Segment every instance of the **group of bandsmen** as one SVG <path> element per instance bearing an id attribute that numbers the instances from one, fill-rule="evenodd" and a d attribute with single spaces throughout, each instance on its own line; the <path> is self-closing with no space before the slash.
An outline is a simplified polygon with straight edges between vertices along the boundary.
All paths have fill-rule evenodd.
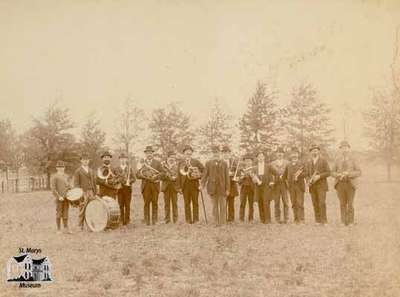
<path id="1" fill-rule="evenodd" d="M 289 220 L 289 197 L 293 212 L 294 222 L 298 224 L 304 223 L 304 201 L 306 190 L 310 193 L 316 223 L 323 225 L 327 223 L 326 196 L 328 189 L 327 178 L 332 175 L 340 204 L 341 222 L 345 225 L 354 224 L 354 198 L 357 185 L 357 179 L 361 174 L 360 167 L 350 153 L 350 144 L 346 141 L 342 141 L 339 146 L 339 151 L 331 169 L 326 159 L 321 156 L 320 147 L 313 144 L 309 149 L 310 154 L 308 160 L 302 160 L 300 153 L 295 147 L 286 153 L 282 148 L 276 149 L 274 161 L 262 151 L 253 154 L 247 154 L 240 158 L 234 158 L 229 147 L 212 146 L 212 157 L 203 165 L 199 160 L 192 157 L 194 150 L 189 144 L 182 149 L 182 158 L 178 159 L 176 152 L 170 151 L 162 162 L 154 157 L 154 150 L 150 145 L 144 149 L 145 157 L 134 171 L 125 153 L 119 156 L 119 167 L 111 167 L 112 156 L 108 151 L 101 155 L 103 165 L 96 172 L 89 168 L 89 157 L 85 153 L 81 157 L 81 165 L 76 171 L 73 177 L 73 185 L 83 189 L 83 198 L 80 204 L 79 226 L 83 229 L 85 206 L 95 195 L 112 197 L 118 200 L 121 214 L 121 223 L 126 226 L 130 221 L 130 204 L 132 197 L 132 185 L 137 179 L 141 179 L 141 192 L 144 202 L 144 222 L 148 225 L 158 223 L 158 200 L 160 192 L 164 192 L 165 223 L 178 222 L 178 193 L 183 195 L 186 223 L 193 224 L 199 222 L 199 195 L 202 200 L 204 211 L 203 189 L 207 191 L 212 203 L 214 222 L 216 226 L 235 221 L 235 199 L 238 195 L 240 200 L 239 221 L 244 222 L 247 207 L 247 221 L 252 222 L 254 218 L 254 202 L 258 204 L 260 222 L 267 224 L 272 222 L 271 202 L 274 201 L 274 217 L 276 223 L 286 224 Z M 62 219 L 68 231 L 68 202 L 59 195 L 68 188 L 69 182 L 64 172 L 65 163 L 57 162 L 57 172 L 52 179 L 51 186 L 56 199 L 57 211 L 57 226 L 59 231 Z"/>

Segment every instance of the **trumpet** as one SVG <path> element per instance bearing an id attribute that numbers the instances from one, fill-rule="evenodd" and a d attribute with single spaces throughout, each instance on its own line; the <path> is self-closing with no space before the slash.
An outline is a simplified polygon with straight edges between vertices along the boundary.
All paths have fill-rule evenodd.
<path id="1" fill-rule="evenodd" d="M 246 168 L 242 169 L 242 173 L 241 178 L 242 179 L 247 176 L 251 178 L 254 184 L 259 185 L 263 184 L 262 183 L 262 182 L 258 176 L 254 171 L 254 170 L 256 167 L 257 166 L 253 166 Z"/>

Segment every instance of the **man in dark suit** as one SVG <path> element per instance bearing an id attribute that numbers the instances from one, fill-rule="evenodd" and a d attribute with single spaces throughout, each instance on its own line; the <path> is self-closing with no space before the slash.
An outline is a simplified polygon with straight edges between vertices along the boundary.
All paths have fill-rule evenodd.
<path id="1" fill-rule="evenodd" d="M 201 177 L 204 170 L 204 167 L 199 160 L 192 158 L 193 150 L 192 146 L 186 145 L 183 149 L 184 158 L 179 164 L 179 174 L 178 176 L 184 199 L 185 215 L 185 219 L 187 223 L 191 224 L 195 223 L 199 221 L 199 208 L 198 199 L 200 187 L 199 181 Z"/>
<path id="2" fill-rule="evenodd" d="M 161 185 L 161 190 L 164 194 L 165 223 L 171 223 L 171 210 L 172 212 L 172 217 L 173 223 L 176 223 L 178 219 L 178 206 L 177 201 L 178 197 L 178 193 L 180 190 L 178 179 L 178 168 L 176 162 L 176 153 L 173 151 L 169 151 L 167 155 L 167 159 L 164 163 L 165 171 L 166 176 Z"/>
<path id="3" fill-rule="evenodd" d="M 96 185 L 96 177 L 95 173 L 89 166 L 90 159 L 88 154 L 84 153 L 80 156 L 81 166 L 75 171 L 73 181 L 74 187 L 82 188 L 83 192 L 83 198 L 79 206 L 79 225 L 83 231 L 84 226 L 85 212 L 86 207 L 89 201 L 94 198 L 97 192 Z"/>
<path id="4" fill-rule="evenodd" d="M 98 193 L 100 197 L 107 196 L 116 199 L 117 192 L 119 185 L 114 177 L 114 170 L 111 166 L 112 153 L 105 151 L 101 156 L 102 162 L 103 160 L 103 165 L 100 167 L 98 169 L 96 181 L 99 187 L 99 193 Z M 102 175 L 108 178 L 102 178 L 101 175 Z"/>
<path id="5" fill-rule="evenodd" d="M 260 222 L 265 224 L 266 222 L 265 211 L 265 207 L 270 205 L 266 205 L 265 200 L 266 198 L 267 182 L 269 170 L 269 166 L 265 160 L 264 152 L 259 151 L 256 156 L 257 157 L 256 168 L 256 174 L 260 181 L 260 183 L 254 185 L 255 200 L 257 200 L 258 206 L 258 210 L 260 217 Z"/>
<path id="6" fill-rule="evenodd" d="M 350 151 L 350 144 L 346 141 L 342 141 L 339 146 L 340 152 L 335 161 L 332 171 L 332 175 L 335 179 L 335 187 L 340 204 L 341 222 L 346 226 L 354 224 L 354 205 L 353 207 L 354 198 L 357 186 L 358 185 L 357 180 L 361 175 L 361 170 L 358 164 L 355 159 L 351 156 Z"/>
<path id="7" fill-rule="evenodd" d="M 230 186 L 229 193 L 227 197 L 227 222 L 233 222 L 235 218 L 235 206 L 234 208 L 235 201 L 235 197 L 239 195 L 237 181 L 238 183 L 238 176 L 239 172 L 238 169 L 239 161 L 235 162 L 236 161 L 231 158 L 231 152 L 229 147 L 228 146 L 224 146 L 222 150 L 223 156 L 224 161 L 226 162 L 229 170 L 230 182 Z"/>
<path id="8" fill-rule="evenodd" d="M 294 217 L 294 222 L 298 224 L 300 223 L 304 223 L 304 200 L 305 184 L 306 170 L 305 166 L 299 159 L 299 152 L 296 148 L 291 150 L 290 161 L 287 171 L 287 176 L 289 192 L 291 200 Z"/>
<path id="9" fill-rule="evenodd" d="M 226 198 L 229 193 L 230 187 L 230 183 L 229 170 L 226 162 L 221 160 L 220 151 L 218 146 L 213 146 L 211 150 L 213 155 L 211 160 L 207 161 L 205 165 L 204 173 L 202 179 L 202 184 L 203 188 L 207 187 L 207 194 L 211 197 L 213 208 L 213 216 L 216 225 L 226 224 Z"/>
<path id="10" fill-rule="evenodd" d="M 252 155 L 248 154 L 243 157 L 244 165 L 240 170 L 239 176 L 240 194 L 240 209 L 239 214 L 241 222 L 244 222 L 245 210 L 247 201 L 249 205 L 248 220 L 249 222 L 253 222 L 254 210 L 254 184 L 251 175 L 255 173 L 255 170 L 253 164 L 253 160 Z"/>
<path id="11" fill-rule="evenodd" d="M 144 200 L 144 218 L 147 225 L 153 224 L 154 226 L 158 221 L 158 198 L 160 190 L 160 182 L 164 177 L 164 171 L 160 162 L 154 159 L 153 155 L 154 151 L 151 146 L 147 146 L 144 151 L 146 156 L 143 163 L 142 167 L 138 170 L 137 174 L 137 178 L 142 180 L 141 186 L 141 190 Z M 151 219 L 150 216 L 150 204 L 151 206 Z"/>
<path id="12" fill-rule="evenodd" d="M 284 153 L 285 153 L 283 148 L 278 148 L 276 152 L 276 158 L 272 163 L 271 161 L 271 166 L 275 175 L 275 182 L 273 194 L 274 196 L 275 216 L 276 222 L 281 223 L 287 223 L 289 219 L 289 204 L 287 190 L 287 167 L 289 163 L 284 157 Z M 282 200 L 283 206 L 284 219 L 281 221 L 281 212 L 280 203 Z"/>
<path id="13" fill-rule="evenodd" d="M 130 220 L 130 207 L 132 196 L 132 185 L 136 180 L 134 172 L 129 163 L 127 155 L 122 152 L 119 157 L 120 165 L 114 169 L 114 173 L 118 178 L 120 182 L 120 187 L 117 193 L 118 201 L 120 209 L 120 219 L 122 224 L 125 225 L 129 224 Z"/>
<path id="14" fill-rule="evenodd" d="M 326 193 L 328 190 L 328 186 L 327 179 L 330 175 L 330 170 L 328 162 L 320 156 L 320 147 L 316 145 L 312 145 L 310 149 L 311 157 L 307 165 L 307 171 L 309 186 L 309 191 L 311 195 L 315 218 L 316 223 L 323 225 L 327 223 L 326 204 Z"/>

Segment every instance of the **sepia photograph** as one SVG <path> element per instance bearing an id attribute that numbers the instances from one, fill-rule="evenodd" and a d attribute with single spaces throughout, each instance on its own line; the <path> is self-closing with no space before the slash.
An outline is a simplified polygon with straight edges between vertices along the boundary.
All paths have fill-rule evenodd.
<path id="1" fill-rule="evenodd" d="M 400 297 L 400 0 L 0 0 L 0 296 L 11 297 Z"/>

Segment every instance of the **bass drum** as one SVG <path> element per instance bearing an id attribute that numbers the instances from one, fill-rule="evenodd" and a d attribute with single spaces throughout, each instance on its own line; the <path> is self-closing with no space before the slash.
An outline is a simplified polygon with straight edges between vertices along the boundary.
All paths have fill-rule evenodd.
<path id="1" fill-rule="evenodd" d="M 119 206 L 115 199 L 105 196 L 103 197 L 98 197 L 88 203 L 86 207 L 85 214 L 85 220 L 88 227 L 91 231 L 95 232 L 99 232 L 104 230 L 108 228 L 114 229 L 118 227 L 120 219 L 120 211 Z"/>

